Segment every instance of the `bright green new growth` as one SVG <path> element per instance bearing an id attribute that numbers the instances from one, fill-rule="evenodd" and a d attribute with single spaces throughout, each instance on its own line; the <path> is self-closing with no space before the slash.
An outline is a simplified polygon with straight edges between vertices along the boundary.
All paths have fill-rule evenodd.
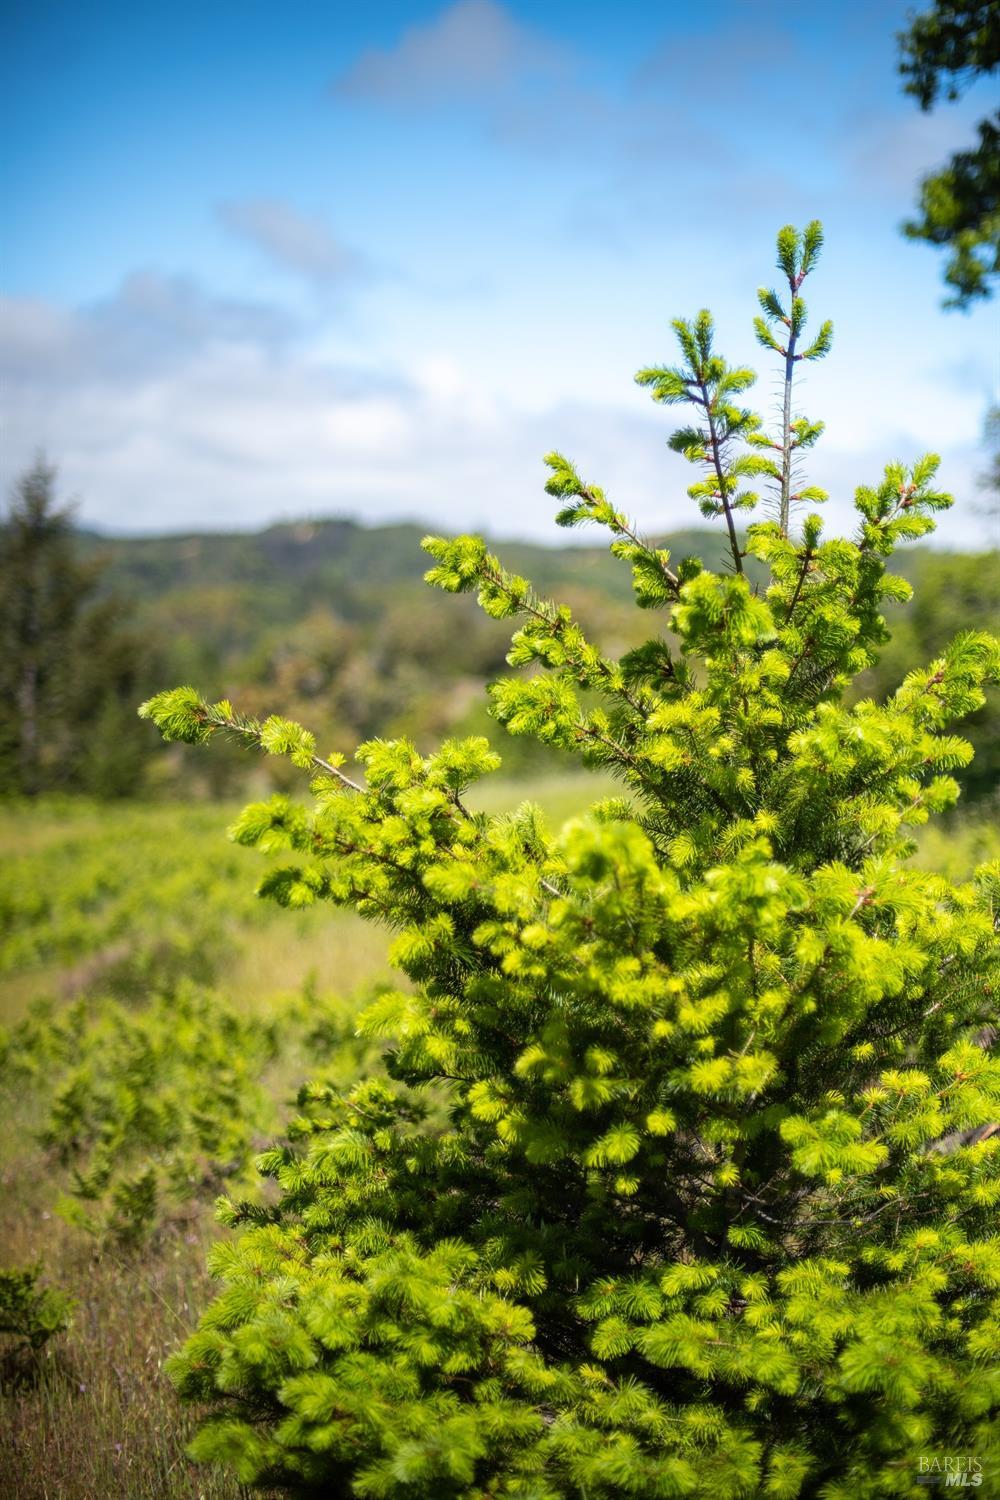
<path id="1" fill-rule="evenodd" d="M 55 1204 L 58 1214 L 94 1237 L 99 1248 L 139 1250 L 160 1237 L 163 1230 L 189 1218 L 192 1201 L 213 1201 L 224 1187 L 231 1193 L 253 1192 L 260 1184 L 254 1161 L 262 1137 L 274 1128 L 274 1107 L 261 1078 L 275 1059 L 287 1062 L 305 1047 L 312 1063 L 329 1064 L 335 1053 L 337 1076 L 353 1082 L 372 1060 L 354 1034 L 354 1010 L 346 1004 L 321 1000 L 308 985 L 302 993 L 272 998 L 264 1020 L 185 979 L 140 1007 L 108 998 L 85 997 L 61 1009 L 48 1000 L 35 1002 L 26 1018 L 10 1030 L 0 1027 L 0 1083 L 14 1096 L 42 1085 L 49 1100 L 35 1137 L 58 1164 L 69 1169 L 68 1189 Z"/>
<path id="2" fill-rule="evenodd" d="M 213 1197 L 227 1183 L 247 1178 L 254 1151 L 254 1125 L 269 1122 L 270 1111 L 257 1079 L 279 1046 L 279 1028 L 288 1016 L 265 1023 L 243 1016 L 217 997 L 183 984 L 172 995 L 155 997 L 145 1011 L 113 1001 L 80 1001 L 56 1014 L 44 1003 L 8 1035 L 0 1028 L 0 1080 L 17 1088 L 42 1075 L 52 1088 L 50 1106 L 39 1133 L 39 1142 L 72 1171 L 71 1191 L 56 1204 L 61 1215 L 103 1241 L 123 1247 L 139 1245 L 157 1231 L 159 1220 L 199 1191 Z"/>
<path id="3" fill-rule="evenodd" d="M 620 776 L 624 791 L 550 837 L 533 808 L 499 819 L 472 812 L 467 789 L 498 762 L 484 740 L 451 742 L 424 758 L 405 740 L 360 747 L 365 785 L 351 784 L 296 725 L 248 720 L 185 689 L 158 695 L 141 710 L 171 737 L 197 741 L 227 731 L 316 770 L 311 809 L 279 797 L 247 809 L 232 832 L 237 841 L 292 853 L 261 891 L 291 907 L 328 899 L 395 928 L 392 957 L 413 988 L 380 996 L 361 1021 L 366 1035 L 386 1038 L 389 1081 L 364 1081 L 348 1096 L 307 1088 L 289 1139 L 258 1162 L 276 1184 L 274 1207 L 230 1206 L 226 1219 L 241 1232 L 214 1252 L 223 1292 L 171 1366 L 181 1394 L 213 1408 L 194 1449 L 251 1483 L 382 1500 L 821 1496 L 826 1500 L 917 1494 L 918 1456 L 936 1451 L 999 1459 L 996 1442 L 1000 1163 L 1000 1067 L 992 1050 L 1000 869 L 965 887 L 908 867 L 911 829 L 953 802 L 969 748 L 948 726 L 977 707 L 1000 668 L 1000 643 L 970 631 L 884 703 L 843 704 L 843 691 L 886 639 L 880 604 L 909 590 L 885 570 L 896 543 L 926 533 L 949 498 L 933 488 L 937 459 L 888 467 L 878 486 L 857 490 L 857 537 L 825 541 L 815 514 L 793 538 L 786 517 L 751 526 L 741 547 L 733 514 L 753 503 L 742 482 L 763 473 L 791 505 L 789 454 L 817 429 L 784 423 L 780 464 L 757 451 L 758 419 L 734 403 L 753 378 L 713 354 L 708 314 L 676 326 L 685 364 L 640 373 L 659 401 L 693 401 L 700 423 L 672 441 L 708 471 L 694 498 L 729 526 L 735 574 L 713 575 L 689 558 L 676 567 L 559 454 L 548 458 L 563 523 L 601 522 L 632 569 L 639 604 L 662 608 L 667 632 L 618 661 L 589 643 L 567 609 L 540 600 L 474 537 L 428 540 L 431 582 L 452 592 L 474 590 L 490 615 L 520 618 L 509 660 L 527 671 L 492 685 L 492 711 L 509 731 L 558 743 Z M 761 330 L 788 360 L 805 318 L 793 286 L 790 304 L 766 293 Z M 778 239 L 789 285 L 812 267 L 820 230 Z M 760 593 L 741 570 L 745 555 L 770 574 Z M 826 352 L 828 327 L 801 356 Z"/>
<path id="4" fill-rule="evenodd" d="M 691 403 L 699 410 L 702 425 L 678 428 L 670 438 L 670 447 L 692 461 L 708 465 L 708 477 L 688 490 L 706 517 L 725 516 L 737 573 L 743 570 L 733 513 L 737 509 L 752 509 L 758 501 L 757 493 L 742 488 L 743 479 L 772 479 L 778 490 L 777 514 L 782 535 L 787 535 L 793 502 L 824 501 L 827 494 L 814 486 L 792 494 L 792 479 L 796 452 L 812 446 L 821 434 L 824 424 L 793 417 L 792 395 L 795 364 L 824 357 L 832 345 L 832 323 L 825 321 L 814 339 L 803 350 L 797 347 L 807 321 L 807 307 L 798 292 L 817 261 L 823 241 L 821 224 L 813 220 L 802 233 L 787 225 L 777 235 L 777 262 L 789 286 L 787 307 L 775 291 L 762 287 L 757 291 L 761 314 L 753 320 L 758 341 L 783 359 L 782 431 L 777 441 L 761 431 L 759 417 L 729 400 L 754 385 L 756 374 L 746 367 L 732 369 L 713 350 L 714 323 L 708 310 L 702 310 L 692 324 L 680 318 L 672 322 L 684 359 L 683 366 L 645 368 L 636 375 L 638 384 L 652 388 L 653 399 L 666 404 Z M 731 444 L 741 441 L 756 451 L 731 456 Z M 765 456 L 763 449 L 777 451 L 780 462 Z"/>

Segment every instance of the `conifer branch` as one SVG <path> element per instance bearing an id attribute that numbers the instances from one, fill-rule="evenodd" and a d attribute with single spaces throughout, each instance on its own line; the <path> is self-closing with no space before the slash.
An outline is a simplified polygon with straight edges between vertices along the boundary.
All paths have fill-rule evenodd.
<path id="1" fill-rule="evenodd" d="M 513 611 L 528 614 L 549 629 L 553 635 L 564 639 L 572 621 L 549 602 L 538 600 L 531 590 L 513 591 L 502 569 L 494 567 L 489 559 L 483 565 L 481 577 L 495 589 L 509 598 Z M 644 716 L 645 708 L 631 693 L 623 682 L 615 680 L 615 671 L 610 661 L 597 651 L 586 661 L 579 653 L 567 654 L 567 661 L 579 674 L 591 679 L 596 671 L 602 680 L 601 689 L 610 696 L 623 699 L 638 716 Z"/>
<path id="2" fill-rule="evenodd" d="M 787 625 L 791 620 L 800 597 L 814 554 L 812 547 L 808 542 L 804 547 L 802 562 L 792 597 L 787 607 L 783 624 Z"/>
<path id="3" fill-rule="evenodd" d="M 242 736 L 258 748 L 266 748 L 262 742 L 263 725 L 255 721 L 234 716 L 229 719 L 222 717 L 214 718 L 210 709 L 202 722 Z M 362 794 L 366 788 L 348 776 L 331 762 L 313 752 L 309 756 L 309 765 L 338 781 L 348 789 Z"/>
<path id="4" fill-rule="evenodd" d="M 715 416 L 704 378 L 700 382 L 701 395 L 707 418 L 713 465 L 719 488 L 720 500 L 724 510 L 729 535 L 730 545 L 736 572 L 742 575 L 743 571 L 742 557 L 727 489 L 727 482 L 723 471 L 721 445 L 716 426 Z"/>
<path id="5" fill-rule="evenodd" d="M 792 455 L 793 449 L 792 426 L 792 389 L 796 359 L 795 350 L 797 333 L 794 327 L 790 328 L 785 356 L 782 425 L 782 461 L 779 523 L 781 534 L 786 537 L 789 531 Z M 790 284 L 791 295 L 794 300 L 796 288 L 793 280 Z"/>
<path id="6" fill-rule="evenodd" d="M 216 732 L 223 731 L 236 734 L 267 753 L 284 755 L 302 769 L 319 769 L 337 780 L 349 790 L 364 795 L 373 791 L 348 778 L 335 763 L 316 755 L 314 736 L 300 725 L 274 716 L 263 723 L 236 711 L 226 699 L 214 705 L 207 704 L 193 688 L 179 688 L 156 695 L 140 707 L 139 716 L 153 720 L 165 738 L 193 743 L 202 742 Z M 466 809 L 457 791 L 450 787 L 445 789 L 445 795 L 460 817 L 472 825 L 478 826 L 476 817 Z M 562 892 L 551 882 L 540 876 L 540 885 L 552 897 L 561 897 Z M 367 857 L 376 857 L 371 850 Z"/>
<path id="7" fill-rule="evenodd" d="M 832 345 L 832 324 L 828 321 L 822 325 L 816 337 L 804 351 L 797 352 L 798 342 L 806 323 L 808 309 L 800 296 L 802 285 L 817 261 L 823 242 L 822 226 L 813 220 L 802 232 L 787 224 L 777 235 L 777 263 L 785 278 L 788 291 L 788 306 L 784 306 L 775 291 L 762 287 L 757 291 L 761 314 L 753 321 L 758 342 L 781 356 L 783 363 L 782 427 L 780 444 L 756 435 L 750 439 L 755 445 L 778 449 L 781 454 L 780 468 L 777 472 L 779 536 L 789 536 L 792 504 L 800 499 L 825 500 L 825 492 L 814 487 L 796 494 L 792 493 L 793 457 L 798 449 L 811 446 L 823 431 L 822 424 L 793 419 L 793 388 L 795 365 L 802 360 L 823 358 Z M 784 342 L 780 342 L 774 331 L 779 324 L 784 330 Z"/>
<path id="8" fill-rule="evenodd" d="M 612 528 L 655 561 L 671 591 L 675 596 L 679 595 L 681 584 L 678 574 L 672 570 L 645 538 L 644 539 L 620 512 L 617 517 L 617 524 Z"/>

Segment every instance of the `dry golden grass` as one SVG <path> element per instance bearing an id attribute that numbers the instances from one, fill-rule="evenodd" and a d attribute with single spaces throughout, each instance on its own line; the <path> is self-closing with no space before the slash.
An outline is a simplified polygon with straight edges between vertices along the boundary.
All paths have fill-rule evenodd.
<path id="1" fill-rule="evenodd" d="M 194 1414 L 181 1408 L 162 1370 L 165 1355 L 192 1325 L 211 1294 L 210 1280 L 204 1268 L 207 1245 L 218 1232 L 207 1205 L 196 1209 L 186 1224 L 173 1226 L 155 1248 L 135 1259 L 95 1253 L 92 1240 L 62 1222 L 51 1210 L 64 1176 L 29 1139 L 34 1122 L 28 1110 L 5 1099 L 4 1163 L 0 1175 L 0 1243 L 5 1264 L 23 1266 L 42 1260 L 44 1282 L 71 1291 L 79 1300 L 71 1327 L 35 1356 L 0 1363 L 0 1495 L 6 1500 L 114 1500 L 124 1496 L 155 1500 L 234 1500 L 244 1492 L 231 1478 L 192 1465 L 184 1454 L 194 1424 Z"/>
<path id="2" fill-rule="evenodd" d="M 391 970 L 386 960 L 386 932 L 350 913 L 339 912 L 329 907 L 307 914 L 310 919 L 295 932 L 295 918 L 289 914 L 287 924 L 273 924 L 242 932 L 231 968 L 225 978 L 225 990 L 230 997 L 259 1010 L 275 994 L 300 990 L 312 980 L 323 988 L 348 997 L 371 983 L 386 980 L 398 985 L 402 978 Z"/>

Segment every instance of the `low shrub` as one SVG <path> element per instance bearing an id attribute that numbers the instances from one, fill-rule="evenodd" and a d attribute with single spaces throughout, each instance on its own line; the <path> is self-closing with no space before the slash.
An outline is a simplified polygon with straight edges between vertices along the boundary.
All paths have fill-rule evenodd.
<path id="1" fill-rule="evenodd" d="M 15 1353 L 24 1350 L 39 1351 L 53 1336 L 69 1328 L 77 1301 L 59 1289 L 37 1286 L 42 1267 L 36 1265 L 25 1269 L 0 1269 L 0 1336 L 5 1336 Z"/>

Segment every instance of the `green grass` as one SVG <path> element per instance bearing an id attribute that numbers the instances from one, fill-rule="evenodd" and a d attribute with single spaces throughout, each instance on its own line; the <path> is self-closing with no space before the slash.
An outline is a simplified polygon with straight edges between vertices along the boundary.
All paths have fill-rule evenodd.
<path id="1" fill-rule="evenodd" d="M 298 989 L 310 972 L 335 971 L 341 992 L 359 987 L 377 970 L 383 942 L 355 916 L 328 908 L 291 915 L 257 899 L 253 892 L 264 870 L 260 858 L 228 842 L 225 830 L 239 808 L 225 805 L 187 807 L 89 804 L 66 801 L 0 814 L 0 1024 L 17 1019 L 38 994 L 63 999 L 98 989 L 123 998 L 139 997 L 184 975 L 208 984 L 224 973 L 228 992 L 252 1006 L 279 989 Z"/>
<path id="2" fill-rule="evenodd" d="M 228 994 L 255 1006 L 277 991 L 298 990 L 311 974 L 346 994 L 385 975 L 385 936 L 353 915 L 328 906 L 293 914 L 256 899 L 254 892 L 265 866 L 260 856 L 227 842 L 226 831 L 239 809 L 239 804 L 164 805 L 100 804 L 66 799 L 0 811 L 0 1025 L 18 1019 L 40 993 L 63 999 L 97 989 L 128 999 L 184 975 L 208 984 L 224 975 Z M 615 785 L 603 776 L 578 776 L 521 783 L 483 783 L 474 805 L 492 813 L 531 799 L 557 824 L 589 801 L 609 794 Z"/>

